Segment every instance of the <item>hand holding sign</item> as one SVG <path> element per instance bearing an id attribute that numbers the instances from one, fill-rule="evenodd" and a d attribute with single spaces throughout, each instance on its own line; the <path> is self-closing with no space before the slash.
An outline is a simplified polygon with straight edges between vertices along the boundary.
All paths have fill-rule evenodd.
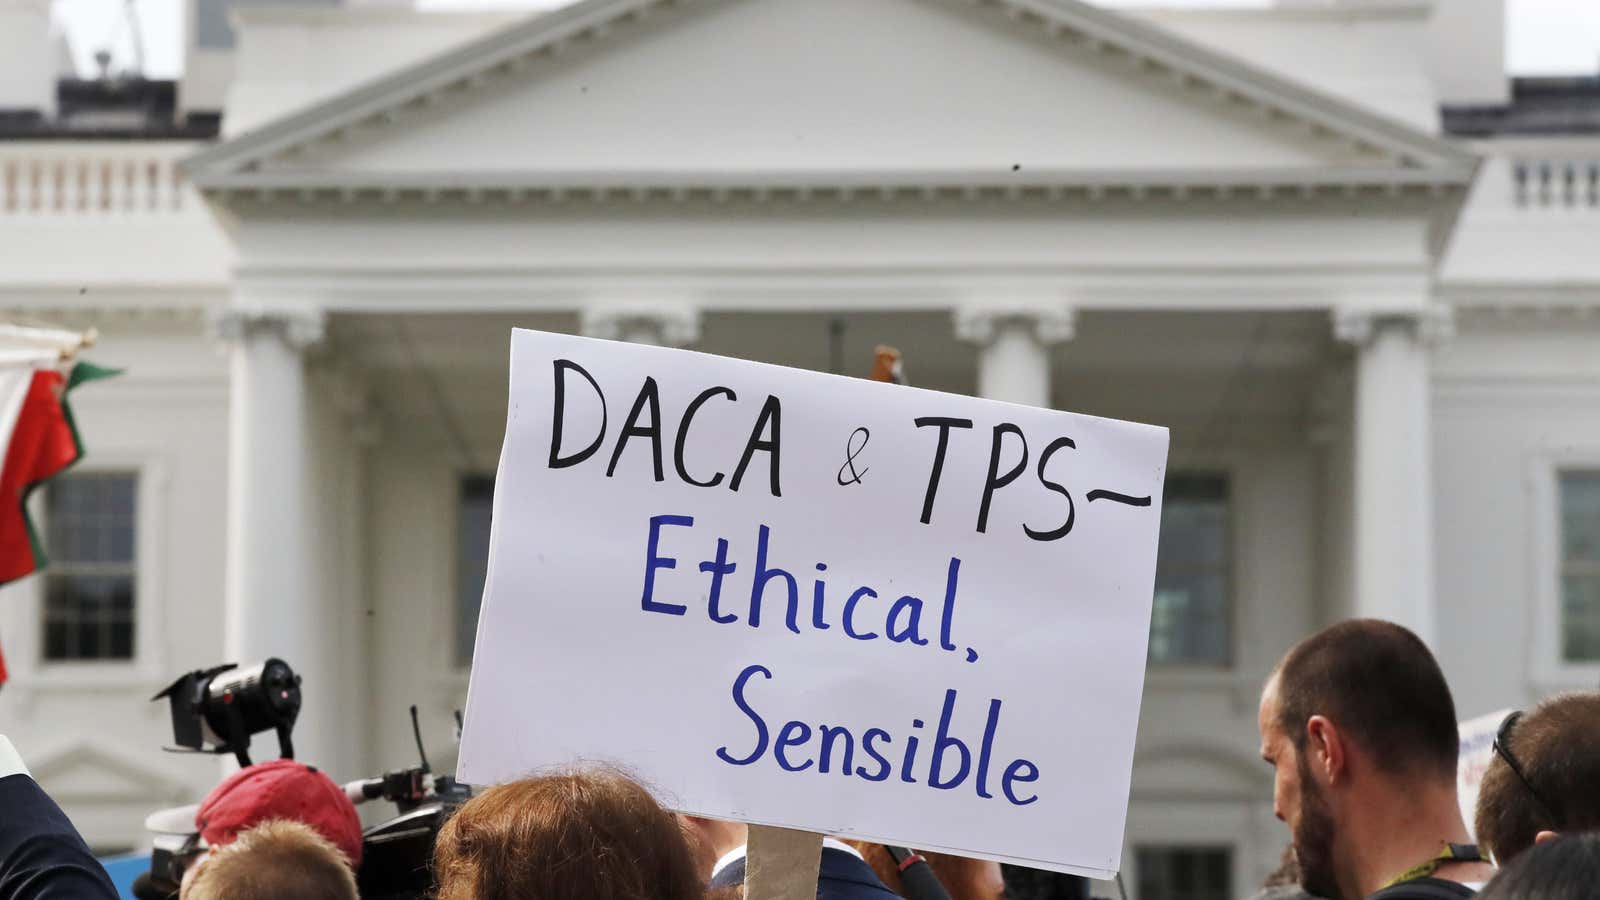
<path id="1" fill-rule="evenodd" d="M 1103 876 L 1118 866 L 1150 611 L 1166 435 L 1163 429 L 657 348 L 517 330 L 513 336 L 511 405 L 496 497 L 491 557 L 460 762 L 464 779 L 483 784 L 584 757 L 620 762 L 663 790 L 669 803 L 695 814 L 875 839 Z"/>

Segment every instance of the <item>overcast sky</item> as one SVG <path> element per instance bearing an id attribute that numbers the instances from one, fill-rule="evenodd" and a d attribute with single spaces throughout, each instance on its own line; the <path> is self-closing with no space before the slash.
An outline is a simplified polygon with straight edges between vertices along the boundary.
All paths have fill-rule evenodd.
<path id="1" fill-rule="evenodd" d="M 1508 0 L 1507 61 L 1512 74 L 1595 74 L 1600 67 L 1600 0 Z M 124 0 L 52 0 L 56 21 L 69 35 L 79 71 L 86 74 L 94 72 L 93 55 L 98 48 L 112 48 L 116 68 L 126 68 L 132 59 L 133 33 L 122 10 Z M 136 0 L 140 30 L 144 38 L 147 75 L 156 78 L 174 78 L 182 68 L 182 0 Z M 423 9 L 546 8 L 563 5 L 562 0 L 416 0 Z M 1266 0 L 1157 0 L 1161 6 L 1213 6 L 1268 5 Z M 1153 0 L 1095 0 L 1102 6 L 1150 5 Z"/>

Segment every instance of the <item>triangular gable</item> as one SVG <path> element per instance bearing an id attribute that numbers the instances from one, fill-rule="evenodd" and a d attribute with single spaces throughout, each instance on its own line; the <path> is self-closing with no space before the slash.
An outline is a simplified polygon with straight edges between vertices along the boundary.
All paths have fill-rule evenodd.
<path id="1" fill-rule="evenodd" d="M 1459 184 L 1469 180 L 1475 158 L 1453 145 L 1345 102 L 1285 80 L 1151 26 L 1071 0 L 1007 0 L 999 5 L 1012 19 L 1070 50 L 1088 50 L 1114 60 L 1129 79 L 1158 79 L 1165 87 L 1194 93 L 1196 101 L 1253 109 L 1260 119 L 1305 141 L 1320 140 L 1346 149 L 1342 162 L 1291 174 L 1294 184 L 1318 181 Z M 280 119 L 194 156 L 187 165 L 192 178 L 204 188 L 321 186 L 293 165 L 353 136 L 378 141 L 411 113 L 442 101 L 459 105 L 473 91 L 490 95 L 538 59 L 550 59 L 578 42 L 603 40 L 674 0 L 586 0 L 569 7 L 519 24 Z M 464 186 L 470 189 L 497 186 L 617 187 L 650 183 L 652 172 L 604 164 L 589 171 L 519 173 L 501 172 Z M 816 187 L 874 175 L 848 171 L 763 171 L 754 166 L 747 173 L 713 172 L 699 178 L 713 187 L 736 188 L 745 184 Z M 1162 173 L 1101 169 L 1094 171 L 1030 172 L 1030 183 L 1159 183 Z M 1214 178 L 1219 184 L 1239 177 L 1202 165 L 1163 173 L 1176 183 Z M 931 185 L 952 173 L 890 170 L 884 176 L 913 185 Z M 414 185 L 397 176 L 390 186 L 426 186 L 427 173 Z M 1284 174 L 1265 170 L 1257 176 L 1265 183 Z M 676 0 L 678 5 L 709 4 L 714 0 Z M 726 5 L 752 0 L 719 0 Z"/>
<path id="2" fill-rule="evenodd" d="M 31 766 L 32 775 L 53 797 L 63 802 L 177 802 L 191 795 L 193 789 L 161 771 L 107 751 L 89 742 L 78 742 L 44 755 Z"/>

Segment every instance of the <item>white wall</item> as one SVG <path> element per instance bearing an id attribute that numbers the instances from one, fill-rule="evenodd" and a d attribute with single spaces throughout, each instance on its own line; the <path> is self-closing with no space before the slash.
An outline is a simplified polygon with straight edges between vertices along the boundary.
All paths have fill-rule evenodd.
<path id="1" fill-rule="evenodd" d="M 1592 689 L 1600 679 L 1600 665 L 1562 667 L 1554 638 L 1559 620 L 1554 549 L 1559 511 L 1550 484 L 1551 472 L 1564 465 L 1600 467 L 1600 335 L 1597 317 L 1510 315 L 1472 313 L 1460 335 L 1439 352 L 1434 385 L 1434 417 L 1437 595 L 1439 607 L 1439 654 L 1463 717 L 1526 704 L 1533 698 L 1562 689 Z"/>
<path id="2" fill-rule="evenodd" d="M 1435 0 L 1427 32 L 1426 58 L 1442 104 L 1501 104 L 1509 99 L 1509 80 L 1505 65 L 1506 21 L 1506 0 Z"/>
<path id="3" fill-rule="evenodd" d="M 33 110 L 42 113 L 46 119 L 53 118 L 56 111 L 57 43 L 51 37 L 49 0 L 0 0 L 0 110 Z"/>

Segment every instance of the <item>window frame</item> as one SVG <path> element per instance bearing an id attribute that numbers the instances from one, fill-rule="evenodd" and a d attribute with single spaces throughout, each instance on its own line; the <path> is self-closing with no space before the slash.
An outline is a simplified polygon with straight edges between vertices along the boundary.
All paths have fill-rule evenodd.
<path id="1" fill-rule="evenodd" d="M 1188 681 L 1198 677 L 1229 677 L 1240 669 L 1241 646 L 1239 642 L 1241 565 L 1240 534 L 1240 482 L 1238 466 L 1230 463 L 1201 464 L 1169 469 L 1164 473 L 1163 490 L 1167 479 L 1175 477 L 1217 477 L 1223 480 L 1226 488 L 1225 547 L 1224 557 L 1226 565 L 1224 590 L 1227 658 L 1222 664 L 1191 661 L 1160 662 L 1147 655 L 1147 680 L 1181 679 Z M 1154 616 L 1154 584 L 1151 599 Z M 1156 572 L 1160 572 L 1160 560 L 1158 555 Z M 1166 512 L 1165 497 L 1161 511 Z"/>
<path id="2" fill-rule="evenodd" d="M 1557 536 L 1558 581 L 1560 626 L 1558 628 L 1561 662 L 1580 665 L 1600 665 L 1600 657 L 1570 663 L 1566 656 L 1567 632 L 1565 618 L 1566 611 L 1564 581 L 1570 575 L 1577 575 L 1588 578 L 1600 577 L 1600 558 L 1579 560 L 1567 557 L 1565 550 L 1566 538 L 1563 508 L 1565 503 L 1561 482 L 1567 475 L 1583 475 L 1600 482 L 1600 466 L 1588 467 L 1567 466 L 1558 468 L 1556 472 L 1558 529 Z"/>
<path id="3" fill-rule="evenodd" d="M 140 560 L 138 541 L 140 534 L 139 520 L 140 506 L 138 494 L 141 480 L 139 471 L 126 469 L 84 470 L 73 468 L 45 485 L 41 491 L 45 512 L 35 523 L 46 533 L 45 548 L 50 564 L 41 572 L 40 621 L 41 636 L 40 664 L 44 666 L 77 666 L 101 663 L 130 663 L 136 661 L 139 649 L 136 638 L 142 598 L 139 583 Z M 130 615 L 132 627 L 127 657 L 105 656 L 49 658 L 48 632 L 50 625 L 48 610 L 49 586 L 52 580 L 75 575 L 81 577 L 104 575 L 129 578 L 132 590 Z M 64 559 L 59 548 L 52 547 L 48 535 L 50 528 L 51 497 L 62 483 L 77 480 L 113 477 L 132 481 L 134 495 L 131 523 L 133 542 L 129 550 L 130 558 L 125 561 L 99 563 Z"/>
<path id="4" fill-rule="evenodd" d="M 1569 662 L 1564 655 L 1562 579 L 1565 567 L 1563 547 L 1560 476 L 1567 471 L 1589 471 L 1600 473 L 1600 446 L 1592 445 L 1541 451 L 1528 456 L 1527 485 L 1529 490 L 1528 523 L 1531 594 L 1529 632 L 1533 640 L 1529 660 L 1531 686 L 1540 692 L 1571 688 L 1589 688 L 1600 679 L 1600 660 Z"/>
<path id="5" fill-rule="evenodd" d="M 1140 900 L 1150 900 L 1142 895 L 1143 888 L 1139 854 L 1152 851 L 1171 852 L 1220 852 L 1226 854 L 1226 868 L 1229 883 L 1223 895 L 1232 897 L 1238 895 L 1240 862 L 1240 843 L 1231 840 L 1207 841 L 1196 839 L 1187 839 L 1178 841 L 1142 841 L 1132 844 L 1131 849 L 1134 888 L 1132 895 Z"/>
<path id="6" fill-rule="evenodd" d="M 125 689 L 131 682 L 155 683 L 167 674 L 165 636 L 167 599 L 164 593 L 166 579 L 167 507 L 170 468 L 161 454 L 137 451 L 97 451 L 56 477 L 99 474 L 132 474 L 136 479 L 135 540 L 135 591 L 133 653 L 130 659 L 46 660 L 44 656 L 45 573 L 32 573 L 8 589 L 20 595 L 14 599 L 0 597 L 0 625 L 6 664 L 12 678 L 6 689 L 26 693 L 31 689 L 68 690 Z M 49 489 L 48 481 L 28 499 L 34 523 L 41 530 L 48 528 L 45 496 Z"/>

